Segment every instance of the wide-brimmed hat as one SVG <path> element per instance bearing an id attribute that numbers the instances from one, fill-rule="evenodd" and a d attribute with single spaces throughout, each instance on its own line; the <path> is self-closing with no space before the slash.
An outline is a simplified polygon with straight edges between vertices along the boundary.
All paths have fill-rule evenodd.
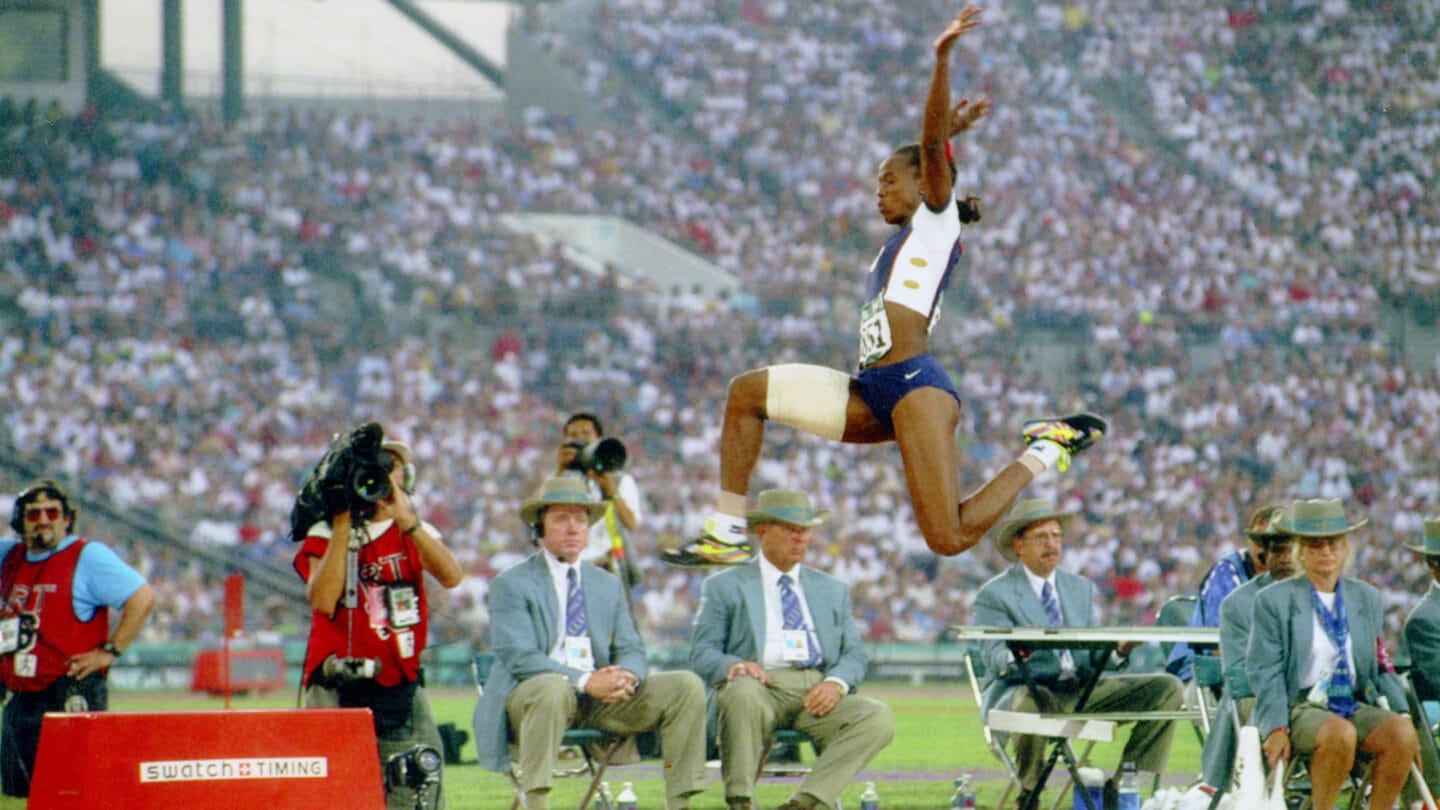
<path id="1" fill-rule="evenodd" d="M 1272 503 L 1257 508 L 1251 515 L 1244 531 L 1245 536 L 1258 544 L 1263 545 L 1269 541 L 1294 537 L 1288 526 L 1287 514 L 1284 505 L 1277 503 Z"/>
<path id="2" fill-rule="evenodd" d="M 527 525 L 536 523 L 543 508 L 551 505 L 574 504 L 586 506 L 590 525 L 596 523 L 604 514 L 607 504 L 592 499 L 585 479 L 574 476 L 554 476 L 542 482 L 535 496 L 523 502 L 519 513 L 521 518 Z"/>
<path id="3" fill-rule="evenodd" d="M 746 514 L 747 526 L 751 528 L 763 523 L 779 522 L 804 528 L 811 528 L 825 523 L 831 516 L 830 510 L 814 510 L 808 494 L 803 491 L 793 490 L 772 489 L 763 491 L 758 496 L 755 508 Z"/>
<path id="4" fill-rule="evenodd" d="M 1031 524 L 1053 519 L 1058 520 L 1063 528 L 1067 526 L 1076 513 L 1072 511 L 1056 511 L 1045 499 L 1034 498 L 1017 501 L 1010 510 L 993 529 L 995 547 L 1002 557 L 1012 562 L 1018 561 L 1012 543 L 1013 537 Z"/>
<path id="5" fill-rule="evenodd" d="M 1294 501 L 1287 511 L 1287 527 L 1290 533 L 1300 537 L 1328 537 L 1346 534 L 1364 526 L 1369 522 L 1367 518 L 1351 525 L 1346 517 L 1342 503 L 1337 499 L 1309 499 Z"/>
<path id="6" fill-rule="evenodd" d="M 1423 544 L 1407 546 L 1411 550 L 1427 556 L 1440 556 L 1440 517 L 1426 517 L 1423 522 Z"/>

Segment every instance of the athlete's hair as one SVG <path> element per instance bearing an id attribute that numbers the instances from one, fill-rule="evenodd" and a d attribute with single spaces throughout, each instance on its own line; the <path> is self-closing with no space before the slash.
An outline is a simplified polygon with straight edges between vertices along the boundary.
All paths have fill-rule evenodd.
<path id="1" fill-rule="evenodd" d="M 977 222 L 981 219 L 981 198 L 972 194 L 962 198 L 957 198 L 957 209 L 960 222 L 967 225 Z M 909 164 L 918 171 L 921 163 L 921 143 L 913 142 L 896 149 L 894 154 L 905 158 Z M 947 160 L 947 164 L 950 171 L 952 185 L 958 176 L 957 168 L 953 160 Z"/>

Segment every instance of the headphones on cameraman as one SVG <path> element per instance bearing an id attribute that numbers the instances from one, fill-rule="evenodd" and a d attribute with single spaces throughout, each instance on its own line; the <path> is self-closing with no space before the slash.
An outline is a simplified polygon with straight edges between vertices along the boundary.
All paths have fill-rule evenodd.
<path id="1" fill-rule="evenodd" d="M 68 496 L 58 483 L 52 479 L 42 478 L 31 483 L 15 496 L 13 505 L 10 526 L 15 533 L 23 539 L 24 511 L 29 502 L 42 493 L 48 493 L 55 499 L 61 502 L 63 512 L 70 521 L 70 530 L 74 532 L 74 525 L 78 512 L 72 506 Z"/>
<path id="2" fill-rule="evenodd" d="M 413 463 L 413 452 L 407 444 L 393 440 L 384 440 L 381 444 L 381 450 L 391 453 L 399 459 L 402 466 L 402 479 L 401 488 L 407 495 L 413 493 L 417 477 L 416 469 Z"/>

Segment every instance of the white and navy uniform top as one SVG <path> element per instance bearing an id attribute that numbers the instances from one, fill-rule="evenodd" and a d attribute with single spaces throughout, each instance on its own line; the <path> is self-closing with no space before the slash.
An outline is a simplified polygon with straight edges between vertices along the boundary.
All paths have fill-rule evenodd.
<path id="1" fill-rule="evenodd" d="M 960 240 L 961 224 L 959 220 L 956 201 L 952 196 L 942 211 L 934 212 L 922 201 L 909 223 L 886 242 L 872 264 L 866 280 L 866 301 L 861 311 L 860 367 L 865 368 L 884 356 L 891 346 L 889 323 L 884 313 L 884 302 L 894 302 L 929 318 L 928 333 L 938 320 L 944 291 L 963 252 Z"/>

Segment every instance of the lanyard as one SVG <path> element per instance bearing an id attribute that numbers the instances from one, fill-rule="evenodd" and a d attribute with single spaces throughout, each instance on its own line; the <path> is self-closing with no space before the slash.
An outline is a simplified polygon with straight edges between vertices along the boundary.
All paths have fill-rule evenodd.
<path id="1" fill-rule="evenodd" d="M 1348 623 L 1345 613 L 1341 582 L 1337 580 L 1335 590 L 1334 613 L 1327 609 L 1312 584 L 1311 586 L 1312 604 L 1327 635 L 1339 651 L 1339 659 L 1342 667 L 1346 659 L 1346 642 L 1348 635 Z"/>

